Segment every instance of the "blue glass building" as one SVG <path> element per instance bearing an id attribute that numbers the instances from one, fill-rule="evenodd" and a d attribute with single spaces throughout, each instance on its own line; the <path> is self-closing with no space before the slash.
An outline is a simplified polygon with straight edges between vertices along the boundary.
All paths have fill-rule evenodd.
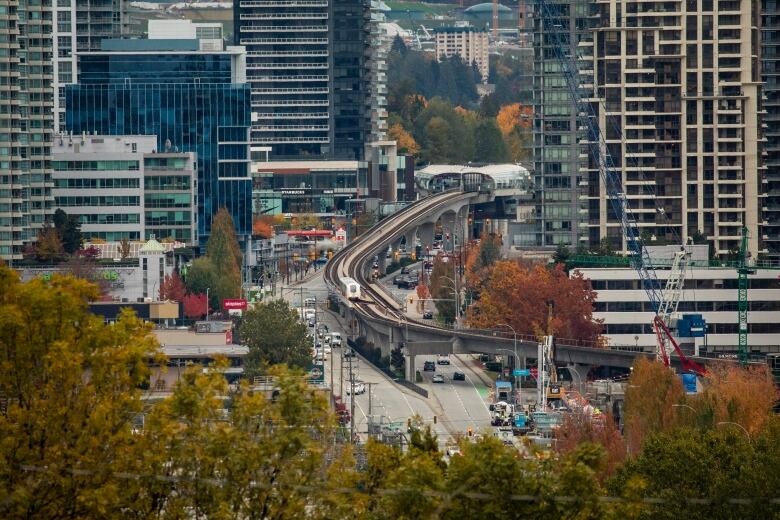
<path id="1" fill-rule="evenodd" d="M 249 133 L 251 125 L 250 89 L 244 78 L 244 49 L 230 47 L 224 51 L 200 51 L 197 40 L 105 40 L 102 51 L 80 54 L 78 84 L 66 86 L 66 129 L 76 134 L 84 132 L 108 135 L 157 135 L 159 149 L 163 150 L 167 144 L 180 152 L 197 152 L 198 231 L 200 244 L 204 245 L 210 233 L 212 216 L 223 206 L 231 213 L 239 237 L 250 235 L 252 223 L 252 187 L 250 171 Z"/>

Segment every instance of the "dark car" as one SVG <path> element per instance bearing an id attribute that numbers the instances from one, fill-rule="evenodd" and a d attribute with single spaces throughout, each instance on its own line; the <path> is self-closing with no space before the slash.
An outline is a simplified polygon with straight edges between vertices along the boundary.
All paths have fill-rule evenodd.
<path id="1" fill-rule="evenodd" d="M 433 315 L 432 311 L 428 310 L 430 311 L 425 311 L 422 316 L 423 319 L 433 319 Z"/>
<path id="2" fill-rule="evenodd" d="M 453 373 L 453 380 L 460 381 L 465 381 L 465 374 L 462 372 L 457 371 Z"/>
<path id="3" fill-rule="evenodd" d="M 436 369 L 435 363 L 432 361 L 426 361 L 424 364 L 423 370 L 426 371 L 435 371 Z"/>
<path id="4" fill-rule="evenodd" d="M 400 273 L 403 274 L 409 274 L 409 268 L 407 267 L 402 267 Z"/>

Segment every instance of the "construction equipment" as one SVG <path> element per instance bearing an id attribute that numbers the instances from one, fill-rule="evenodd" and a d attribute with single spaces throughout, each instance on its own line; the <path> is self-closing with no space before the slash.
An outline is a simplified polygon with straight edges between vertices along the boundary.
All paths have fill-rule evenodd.
<path id="1" fill-rule="evenodd" d="M 498 26 L 499 19 L 498 12 L 498 0 L 493 0 L 492 5 L 492 36 L 494 41 L 498 41 L 499 32 L 498 31 L 499 27 Z"/>
<path id="2" fill-rule="evenodd" d="M 752 259 L 748 247 L 749 232 L 747 228 L 743 226 L 742 230 L 741 241 L 739 253 L 739 262 L 737 267 L 738 279 L 738 358 L 741 366 L 746 366 L 748 361 L 748 348 L 747 344 L 748 332 L 748 275 L 756 273 L 755 268 L 752 267 Z"/>
<path id="3" fill-rule="evenodd" d="M 622 184 L 622 176 L 617 170 L 605 138 L 598 124 L 596 112 L 588 100 L 590 94 L 580 91 L 576 58 L 576 47 L 569 39 L 569 31 L 564 29 L 563 23 L 569 23 L 566 6 L 550 3 L 546 0 L 537 0 L 544 35 L 551 36 L 556 58 L 559 64 L 583 131 L 587 135 L 581 143 L 587 147 L 606 189 L 611 210 L 619 220 L 623 237 L 631 265 L 638 273 L 642 287 L 645 291 L 656 315 L 652 322 L 658 333 L 657 357 L 669 366 L 671 349 L 677 353 L 683 369 L 703 375 L 705 371 L 701 365 L 687 358 L 674 339 L 667 323 L 669 310 L 676 307 L 675 298 L 679 299 L 681 285 L 669 287 L 670 292 L 662 291 L 651 257 L 641 237 L 637 221 L 628 204 Z M 678 282 L 684 273 L 672 273 Z M 619 128 L 614 129 L 622 136 Z"/>

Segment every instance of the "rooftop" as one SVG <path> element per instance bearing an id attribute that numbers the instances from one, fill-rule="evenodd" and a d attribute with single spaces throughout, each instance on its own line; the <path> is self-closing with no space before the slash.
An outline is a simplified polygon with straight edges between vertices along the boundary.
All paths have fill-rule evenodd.
<path id="1" fill-rule="evenodd" d="M 229 357 L 242 357 L 247 355 L 249 351 L 249 347 L 238 345 L 215 345 L 211 346 L 197 345 L 175 345 L 169 346 L 165 345 L 161 347 L 162 354 L 170 358 L 190 358 L 222 356 Z"/>

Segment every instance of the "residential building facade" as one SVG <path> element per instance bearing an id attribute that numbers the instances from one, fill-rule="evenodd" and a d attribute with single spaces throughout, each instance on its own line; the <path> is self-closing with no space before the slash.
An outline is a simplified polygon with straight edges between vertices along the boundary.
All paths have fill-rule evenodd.
<path id="1" fill-rule="evenodd" d="M 361 0 L 332 1 L 326 0 L 279 2 L 271 0 L 238 0 L 234 6 L 234 42 L 247 48 L 247 78 L 252 90 L 252 138 L 253 159 L 290 160 L 332 159 L 337 160 L 363 160 L 364 144 L 370 137 L 372 129 L 371 98 L 371 5 Z"/>
<path id="2" fill-rule="evenodd" d="M 766 111 L 765 122 L 765 136 L 767 140 L 765 144 L 765 189 L 766 197 L 763 202 L 761 235 L 767 255 L 774 260 L 780 260 L 780 3 L 776 0 L 762 0 L 762 25 L 761 30 L 762 40 L 761 57 L 764 105 Z"/>
<path id="3" fill-rule="evenodd" d="M 156 151 L 167 150 L 174 152 L 194 152 L 197 157 L 198 240 L 202 246 L 208 240 L 213 216 L 223 206 L 231 213 L 240 241 L 251 234 L 252 217 L 251 213 L 252 187 L 249 166 L 250 91 L 244 80 L 244 52 L 242 48 L 229 47 L 224 51 L 201 51 L 197 40 L 110 40 L 104 42 L 103 51 L 83 54 L 79 58 L 79 84 L 67 87 L 67 128 L 75 134 L 92 133 L 111 135 L 157 135 Z"/>
<path id="4" fill-rule="evenodd" d="M 51 172 L 50 163 L 53 126 L 54 92 L 51 79 L 53 72 L 53 11 L 50 3 L 27 0 L 0 0 L 0 38 L 2 42 L 0 65 L 0 136 L 0 259 L 10 262 L 21 259 L 25 243 L 33 241 L 51 210 Z"/>
<path id="5" fill-rule="evenodd" d="M 622 190 L 641 231 L 671 243 L 683 242 L 699 230 L 712 244 L 718 256 L 738 248 L 743 226 L 752 231 L 748 246 L 754 258 L 761 252 L 758 233 L 763 194 L 762 134 L 762 103 L 759 50 L 760 2 L 749 0 L 690 0 L 675 2 L 630 0 L 619 3 L 601 1 L 593 3 L 594 36 L 591 44 L 579 47 L 581 82 L 592 87 L 590 100 L 618 173 L 622 176 Z M 619 220 L 610 209 L 606 190 L 593 159 L 581 172 L 589 190 L 584 201 L 588 216 L 588 243 L 593 245 L 606 236 L 617 250 L 626 250 Z"/>
<path id="6" fill-rule="evenodd" d="M 108 242 L 148 240 L 153 237 L 192 244 L 197 241 L 197 212 L 195 156 L 192 152 L 155 151 L 158 139 L 154 136 L 126 136 L 62 135 L 55 139 L 52 158 L 54 208 L 78 216 L 84 241 L 100 240 Z"/>
<path id="7" fill-rule="evenodd" d="M 592 36 L 589 27 L 590 0 L 548 0 L 546 12 L 540 12 L 540 4 L 533 4 L 537 11 L 533 19 L 533 108 L 534 114 L 533 137 L 533 165 L 536 202 L 533 218 L 514 235 L 513 245 L 519 247 L 540 247 L 552 249 L 561 244 L 571 247 L 579 245 L 581 233 L 587 223 L 587 214 L 581 213 L 579 198 L 585 186 L 580 171 L 581 162 L 578 138 L 582 136 L 570 92 L 560 66 L 559 56 L 575 56 L 580 42 L 587 42 Z M 559 25 L 566 35 L 559 39 L 544 27 Z M 568 49 L 559 49 L 560 41 L 570 42 Z"/>
<path id="8" fill-rule="evenodd" d="M 482 78 L 483 82 L 487 82 L 489 74 L 489 51 L 488 46 L 489 40 L 487 30 L 470 27 L 440 27 L 434 30 L 435 38 L 435 52 L 438 61 L 455 56 L 459 56 L 466 65 L 476 64 Z"/>

